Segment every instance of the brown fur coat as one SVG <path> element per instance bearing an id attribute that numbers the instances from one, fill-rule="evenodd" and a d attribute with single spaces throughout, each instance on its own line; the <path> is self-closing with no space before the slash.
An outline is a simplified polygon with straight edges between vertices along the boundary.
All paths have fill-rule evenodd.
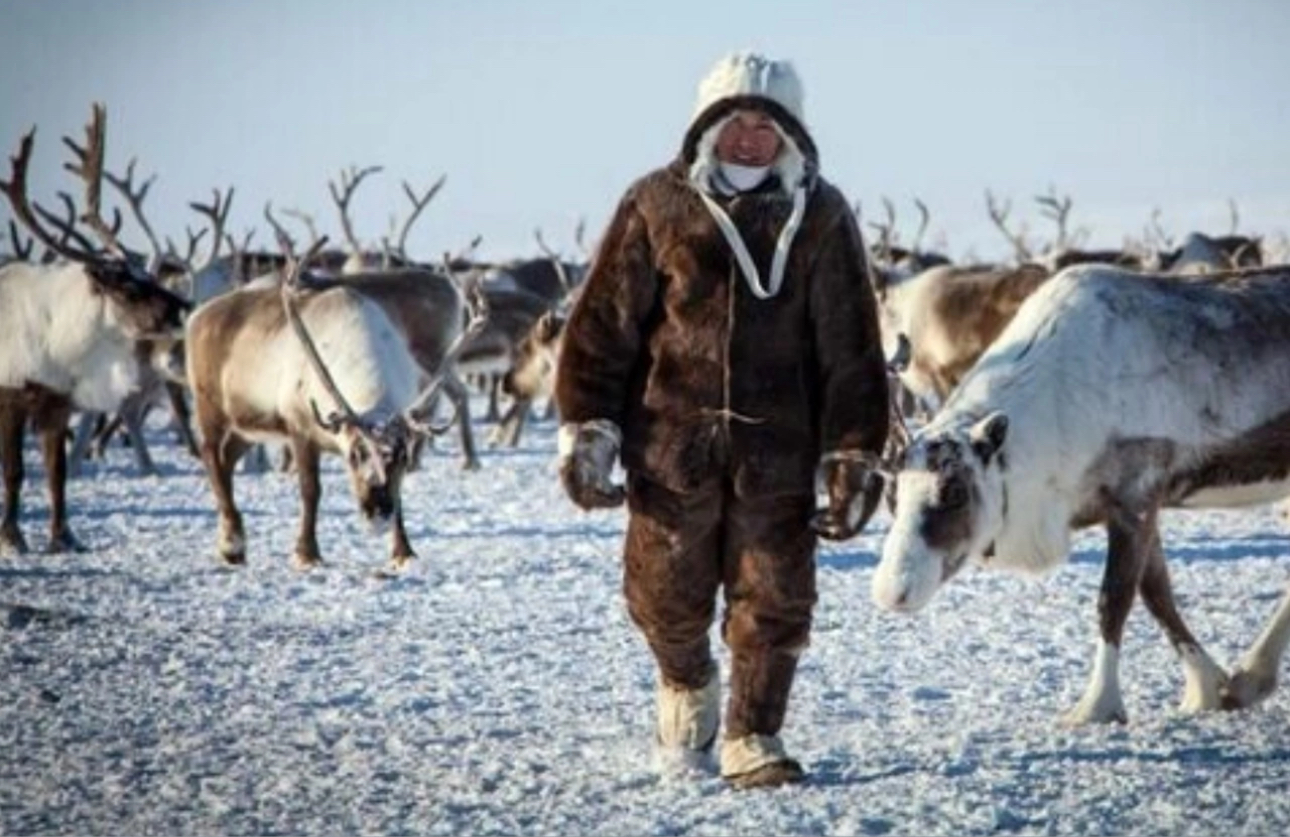
<path id="1" fill-rule="evenodd" d="M 722 234 L 688 181 L 685 157 L 647 175 L 628 188 L 603 238 L 583 291 L 567 323 L 556 379 L 556 400 L 563 422 L 610 419 L 623 430 L 623 466 L 683 493 L 716 475 L 727 476 L 742 496 L 813 492 L 815 472 L 821 452 L 844 449 L 880 452 L 888 431 L 887 387 L 875 302 L 862 240 L 851 208 L 838 189 L 816 177 L 801 227 L 794 240 L 782 290 L 772 299 L 760 300 L 752 295 Z M 791 210 L 791 202 L 773 180 L 757 190 L 722 201 L 763 275 L 768 271 L 777 237 Z"/>

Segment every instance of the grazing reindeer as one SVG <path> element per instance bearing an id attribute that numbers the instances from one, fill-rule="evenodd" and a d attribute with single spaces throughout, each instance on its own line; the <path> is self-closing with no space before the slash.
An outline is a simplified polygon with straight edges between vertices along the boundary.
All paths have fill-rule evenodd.
<path id="1" fill-rule="evenodd" d="M 402 330 L 361 279 L 346 281 L 320 280 L 307 289 L 300 288 L 300 271 L 314 251 L 297 262 L 281 288 L 249 286 L 206 302 L 190 317 L 187 330 L 187 377 L 193 390 L 202 456 L 221 516 L 218 549 L 223 560 L 231 564 L 245 563 L 244 523 L 233 497 L 233 467 L 253 440 L 276 438 L 290 442 L 300 481 L 302 515 L 293 559 L 303 569 L 322 561 L 315 533 L 320 494 L 319 461 L 322 451 L 342 456 L 362 516 L 374 525 L 392 525 L 391 563 L 398 570 L 414 555 L 403 526 L 401 486 L 414 436 L 447 430 L 424 423 L 418 414 L 437 392 L 463 344 L 482 324 L 482 304 L 472 295 L 472 318 L 463 330 L 463 303 L 459 295 L 445 324 L 451 340 L 438 350 L 438 367 L 422 369 Z M 431 385 L 419 392 L 423 375 L 431 375 Z"/>
<path id="2" fill-rule="evenodd" d="M 27 551 L 27 545 L 18 524 L 23 467 L 22 453 L 24 429 L 29 419 L 41 436 L 51 505 L 49 552 L 84 549 L 68 527 L 65 497 L 67 463 L 64 439 L 73 408 L 113 411 L 138 384 L 140 341 L 170 339 L 180 327 L 187 303 L 155 282 L 121 246 L 99 212 L 105 132 L 105 110 L 96 103 L 84 148 L 64 139 L 81 160 L 79 166 L 67 166 L 85 182 L 87 206 L 84 218 L 107 249 L 95 250 L 83 236 L 28 199 L 26 175 L 34 143 L 34 129 L 24 136 L 12 161 L 11 180 L 0 184 L 17 217 L 45 246 L 68 260 L 43 266 L 20 262 L 0 266 L 0 457 L 4 468 L 5 498 L 0 528 L 0 550 Z M 39 215 L 62 229 L 63 237 L 56 237 L 39 221 Z"/>
<path id="3" fill-rule="evenodd" d="M 469 393 L 457 369 L 466 362 L 466 353 L 490 328 L 494 318 L 493 298 L 471 283 L 471 296 L 478 297 L 479 309 L 489 311 L 489 317 L 479 317 L 477 323 L 449 355 L 449 347 L 454 345 L 462 323 L 462 295 L 456 281 L 446 273 L 422 268 L 402 268 L 334 277 L 335 283 L 356 289 L 382 307 L 403 335 L 409 350 L 422 369 L 438 371 L 442 391 L 452 404 L 458 427 L 464 469 L 472 471 L 480 468 L 470 420 Z"/>
<path id="4" fill-rule="evenodd" d="M 1182 711 L 1247 707 L 1271 693 L 1290 633 L 1290 595 L 1283 599 L 1268 627 L 1240 661 L 1230 679 L 1206 653 L 1176 610 L 1158 526 L 1160 509 L 1247 505 L 1274 501 L 1290 492 L 1290 268 L 1185 278 L 1140 274 L 1108 268 L 1074 267 L 1061 273 L 1033 294 L 931 422 L 915 434 L 895 474 L 893 520 L 873 582 L 873 597 L 883 609 L 916 612 L 971 559 L 1007 569 L 1042 572 L 1066 560 L 1072 530 L 1102 523 L 1108 532 L 1108 551 L 1098 604 L 1100 638 L 1088 689 L 1067 719 L 1075 723 L 1122 721 L 1127 719 L 1119 681 L 1119 651 L 1127 616 L 1138 594 L 1181 658 L 1185 683 Z"/>

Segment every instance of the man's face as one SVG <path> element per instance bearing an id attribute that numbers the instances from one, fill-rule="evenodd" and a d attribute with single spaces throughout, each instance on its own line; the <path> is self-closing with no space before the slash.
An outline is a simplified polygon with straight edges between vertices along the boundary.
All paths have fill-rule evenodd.
<path id="1" fill-rule="evenodd" d="M 761 111 L 751 110 L 739 110 L 723 125 L 716 139 L 716 156 L 722 162 L 752 167 L 762 167 L 771 165 L 780 152 L 783 142 L 771 117 Z"/>

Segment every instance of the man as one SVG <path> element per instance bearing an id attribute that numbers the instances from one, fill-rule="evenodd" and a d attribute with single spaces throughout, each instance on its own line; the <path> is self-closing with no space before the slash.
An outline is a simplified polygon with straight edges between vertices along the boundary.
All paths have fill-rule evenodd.
<path id="1" fill-rule="evenodd" d="M 720 674 L 708 641 L 719 590 L 725 590 L 722 636 L 731 653 L 728 702 L 719 754 L 720 773 L 735 787 L 779 785 L 805 777 L 779 737 L 799 656 L 808 641 L 814 603 L 816 534 L 848 538 L 864 527 L 882 486 L 859 465 L 865 454 L 879 455 L 888 432 L 887 382 L 864 245 L 848 201 L 818 174 L 818 153 L 803 121 L 801 85 L 790 63 L 741 52 L 722 59 L 699 85 L 698 100 L 677 160 L 633 183 L 618 205 L 566 327 L 556 378 L 562 480 L 572 500 L 586 510 L 628 504 L 623 594 L 658 664 L 657 741 L 664 758 L 697 767 L 714 745 L 721 717 Z M 815 478 L 820 465 L 830 496 L 829 510 L 815 516 Z M 610 480 L 619 451 L 627 476 L 626 488 Z"/>

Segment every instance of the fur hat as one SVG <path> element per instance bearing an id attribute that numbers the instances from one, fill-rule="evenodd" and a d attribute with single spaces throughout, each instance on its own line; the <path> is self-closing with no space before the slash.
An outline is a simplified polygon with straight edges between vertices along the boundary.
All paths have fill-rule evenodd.
<path id="1" fill-rule="evenodd" d="M 772 117 L 783 133 L 796 147 L 804 159 L 803 170 L 810 174 L 818 168 L 818 152 L 804 122 L 804 94 L 801 82 L 793 66 L 786 60 L 772 60 L 752 51 L 739 51 L 721 58 L 699 83 L 693 113 L 682 143 L 682 157 L 690 164 L 695 163 L 701 141 L 708 132 L 736 110 L 749 108 L 762 110 Z"/>
<path id="2" fill-rule="evenodd" d="M 773 60 L 749 51 L 739 51 L 726 56 L 719 60 L 700 82 L 692 120 L 697 120 L 711 106 L 724 99 L 749 96 L 770 100 L 779 105 L 799 123 L 804 123 L 803 103 L 804 95 L 801 81 L 790 62 L 783 60 Z"/>

